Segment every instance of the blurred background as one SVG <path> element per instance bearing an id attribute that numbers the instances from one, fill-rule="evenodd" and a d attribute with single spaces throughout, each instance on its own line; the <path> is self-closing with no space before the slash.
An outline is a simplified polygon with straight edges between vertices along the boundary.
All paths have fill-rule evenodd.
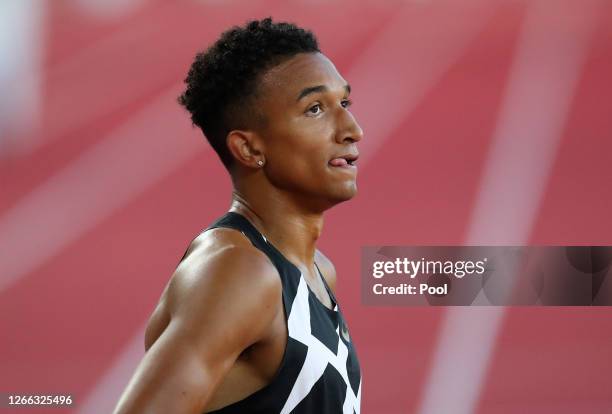
<path id="1" fill-rule="evenodd" d="M 360 247 L 370 245 L 612 245 L 612 2 L 605 0 L 494 1 L 490 0 L 291 0 L 180 0 L 5 0 L 0 3 L 0 387 L 0 393 L 71 393 L 76 403 L 71 409 L 53 409 L 54 413 L 110 413 L 144 351 L 143 327 L 190 240 L 229 207 L 231 183 L 212 149 L 175 101 L 193 56 L 230 26 L 268 15 L 313 29 L 326 53 L 353 87 L 353 111 L 366 133 L 361 148 L 358 197 L 328 212 L 320 247 L 335 263 L 338 276 L 337 293 L 359 353 L 364 375 L 362 413 L 612 413 L 612 308 L 437 308 L 365 307 L 360 300 Z"/>

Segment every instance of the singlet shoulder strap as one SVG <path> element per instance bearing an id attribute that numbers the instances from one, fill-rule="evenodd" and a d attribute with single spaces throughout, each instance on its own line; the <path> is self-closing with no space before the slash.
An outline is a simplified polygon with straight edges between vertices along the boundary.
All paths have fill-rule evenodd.
<path id="1" fill-rule="evenodd" d="M 316 267 L 320 277 L 322 280 L 326 290 L 333 303 L 333 307 L 337 306 L 337 301 L 335 296 L 331 289 L 329 287 L 324 276 L 323 275 L 317 263 L 315 261 L 315 267 Z"/>
<path id="2" fill-rule="evenodd" d="M 241 232 L 250 240 L 253 245 L 261 250 L 267 251 L 269 248 L 266 238 L 256 229 L 250 221 L 240 214 L 232 212 L 228 212 L 210 225 L 206 230 L 217 228 L 231 228 Z"/>
<path id="3" fill-rule="evenodd" d="M 245 235 L 251 242 L 258 249 L 268 256 L 281 275 L 287 272 L 300 271 L 296 268 L 294 271 L 294 265 L 287 260 L 275 247 L 268 242 L 264 235 L 263 236 L 247 218 L 240 214 L 232 212 L 228 212 L 210 225 L 206 230 L 217 228 L 231 228 L 239 231 Z"/>
<path id="4" fill-rule="evenodd" d="M 300 271 L 296 266 L 285 258 L 280 251 L 267 240 L 264 235 L 259 232 L 255 227 L 247 218 L 240 214 L 232 212 L 228 212 L 211 224 L 205 231 L 214 228 L 230 228 L 235 229 L 243 233 L 251 242 L 254 246 L 264 252 L 273 263 L 281 275 L 287 272 L 291 272 L 299 275 Z M 318 266 L 315 262 L 318 273 L 335 308 L 337 305 L 337 301 Z"/>
<path id="5" fill-rule="evenodd" d="M 266 247 L 265 239 L 254 227 L 248 220 L 241 215 L 231 212 L 229 212 L 219 218 L 199 233 L 200 235 L 211 229 L 218 228 L 231 228 L 239 231 L 249 239 L 253 245 L 261 250 L 264 250 L 267 254 Z M 185 259 L 189 250 L 187 248 L 179 262 L 180 263 Z"/>

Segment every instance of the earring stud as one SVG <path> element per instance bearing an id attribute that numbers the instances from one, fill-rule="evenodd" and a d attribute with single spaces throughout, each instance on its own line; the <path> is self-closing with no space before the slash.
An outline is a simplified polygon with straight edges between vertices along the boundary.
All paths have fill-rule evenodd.
<path id="1" fill-rule="evenodd" d="M 258 160 L 257 163 L 259 166 L 263 166 L 264 165 L 264 161 L 262 160 Z"/>

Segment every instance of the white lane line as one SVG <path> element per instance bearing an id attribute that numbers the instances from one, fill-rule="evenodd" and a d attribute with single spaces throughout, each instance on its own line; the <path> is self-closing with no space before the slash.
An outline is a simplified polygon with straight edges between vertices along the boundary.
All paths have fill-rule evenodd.
<path id="1" fill-rule="evenodd" d="M 41 89 L 43 50 L 44 38 L 46 26 L 48 5 L 46 1 L 36 0 L 22 0 L 20 1 L 0 1 L 0 158 L 22 150 L 32 144 L 31 140 L 39 138 L 32 136 L 28 137 L 30 141 L 16 137 L 32 129 L 40 120 L 42 93 Z"/>
<path id="2" fill-rule="evenodd" d="M 472 214 L 466 244 L 471 245 L 520 245 L 527 242 L 547 185 L 575 90 L 584 63 L 597 10 L 596 3 L 581 3 L 582 10 L 575 10 L 578 14 L 568 13 L 567 3 L 539 1 L 531 3 L 521 32 L 517 50 L 490 150 L 484 169 L 480 188 Z M 419 414 L 447 413 L 466 414 L 475 413 L 505 311 L 504 307 L 455 307 L 448 310 L 443 321 L 429 377 L 425 386 Z M 560 25 L 542 25 L 551 21 Z"/>
<path id="3" fill-rule="evenodd" d="M 0 293 L 20 278 L 34 271 L 96 225 L 132 200 L 206 148 L 205 143 L 194 139 L 188 119 L 175 102 L 180 88 L 173 88 L 82 155 L 75 161 L 58 172 L 26 196 L 10 210 L 0 217 Z M 169 139 L 174 136 L 181 138 Z"/>
<path id="4" fill-rule="evenodd" d="M 147 324 L 142 324 L 132 336 L 133 337 L 112 362 L 113 370 L 107 370 L 98 380 L 95 388 L 82 400 L 75 400 L 75 408 L 78 408 L 77 414 L 108 414 L 112 412 L 122 392 L 127 385 L 129 380 L 144 356 L 144 335 Z"/>
<path id="5" fill-rule="evenodd" d="M 462 2 L 460 7 L 453 1 L 441 1 L 421 5 L 417 8 L 413 3 L 398 10 L 395 17 L 381 35 L 368 46 L 345 77 L 353 85 L 356 97 L 364 97 L 358 101 L 359 120 L 366 137 L 360 144 L 360 166 L 367 162 L 410 114 L 440 79 L 465 52 L 466 49 L 481 31 L 499 6 L 477 0 Z"/>

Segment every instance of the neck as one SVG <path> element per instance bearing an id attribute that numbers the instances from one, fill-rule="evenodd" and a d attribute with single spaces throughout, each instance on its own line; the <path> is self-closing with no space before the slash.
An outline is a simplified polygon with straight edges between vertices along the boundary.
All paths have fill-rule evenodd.
<path id="1" fill-rule="evenodd" d="M 263 193 L 257 193 L 251 194 L 247 191 L 234 189 L 230 211 L 238 213 L 246 217 L 286 258 L 297 266 L 306 270 L 311 270 L 313 266 L 316 244 L 323 228 L 323 214 L 309 212 L 299 208 L 298 203 L 293 202 L 289 196 L 278 191 Z"/>

